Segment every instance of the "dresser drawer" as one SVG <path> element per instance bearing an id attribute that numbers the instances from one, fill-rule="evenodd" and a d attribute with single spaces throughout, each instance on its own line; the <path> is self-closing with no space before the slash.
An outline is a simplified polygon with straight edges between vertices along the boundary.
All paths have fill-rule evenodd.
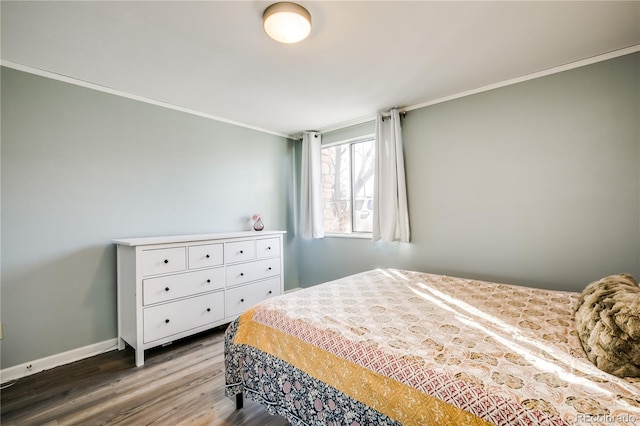
<path id="1" fill-rule="evenodd" d="M 268 259 L 229 266 L 227 268 L 227 277 L 226 281 L 227 287 L 258 280 L 274 276 L 280 275 L 280 258 L 274 258 L 272 259 Z"/>
<path id="2" fill-rule="evenodd" d="M 223 252 L 223 246 L 222 242 L 217 244 L 211 244 L 191 246 L 188 249 L 188 265 L 189 269 L 195 269 L 222 265 L 224 261 Z"/>
<path id="3" fill-rule="evenodd" d="M 155 303 L 164 302 L 174 299 L 190 296 L 210 291 L 221 289 L 225 286 L 225 272 L 223 267 L 209 269 L 155 278 L 151 278 L 143 280 L 143 305 L 150 305 Z"/>
<path id="4" fill-rule="evenodd" d="M 263 300 L 280 294 L 280 276 L 266 280 L 226 290 L 226 317 L 236 316 Z"/>
<path id="5" fill-rule="evenodd" d="M 176 247 L 174 248 L 151 249 L 142 251 L 142 275 L 147 276 L 182 271 L 186 270 L 186 247 Z"/>
<path id="6" fill-rule="evenodd" d="M 143 330 L 145 343 L 164 338 L 176 334 L 220 320 L 224 318 L 224 292 L 220 291 L 200 296 L 146 308 L 143 311 L 143 317 L 144 323 Z"/>
<path id="7" fill-rule="evenodd" d="M 263 258 L 276 257 L 280 256 L 280 238 L 270 238 L 268 239 L 262 239 L 256 240 L 256 255 L 258 259 Z"/>
<path id="8" fill-rule="evenodd" d="M 230 263 L 253 260 L 255 259 L 255 240 L 249 241 L 244 241 L 225 243 L 224 253 L 225 263 L 229 264 Z"/>

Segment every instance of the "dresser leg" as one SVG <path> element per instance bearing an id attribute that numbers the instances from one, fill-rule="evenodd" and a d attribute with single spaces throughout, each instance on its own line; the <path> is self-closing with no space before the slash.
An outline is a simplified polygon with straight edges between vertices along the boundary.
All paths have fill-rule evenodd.
<path id="1" fill-rule="evenodd" d="M 144 365 L 144 350 L 140 349 L 136 349 L 135 352 L 135 359 L 136 367 L 140 367 L 140 366 Z"/>
<path id="2" fill-rule="evenodd" d="M 236 409 L 242 409 L 243 407 L 243 395 L 242 393 L 238 393 L 237 395 L 236 393 Z"/>

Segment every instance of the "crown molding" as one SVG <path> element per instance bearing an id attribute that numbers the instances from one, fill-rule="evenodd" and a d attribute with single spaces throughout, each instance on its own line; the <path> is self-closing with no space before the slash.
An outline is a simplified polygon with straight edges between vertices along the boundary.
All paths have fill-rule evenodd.
<path id="1" fill-rule="evenodd" d="M 9 68 L 67 83 L 129 99 L 150 104 L 209 119 L 253 130 L 286 138 L 290 138 L 289 135 L 279 132 L 254 126 L 244 123 L 205 113 L 191 109 L 122 91 L 60 74 L 21 64 L 5 60 L 1 60 L 0 65 Z"/>
<path id="2" fill-rule="evenodd" d="M 578 68 L 640 51 L 640 44 L 632 46 L 581 60 L 543 70 L 500 82 L 484 86 L 444 97 L 405 107 L 399 108 L 402 112 L 407 112 L 449 101 L 484 92 L 519 83 Z M 317 131 L 322 134 L 364 123 L 370 121 L 375 120 L 377 114 L 373 114 L 346 121 L 320 129 Z"/>
<path id="3" fill-rule="evenodd" d="M 301 138 L 301 133 L 293 134 L 286 134 L 246 124 L 164 102 L 136 95 L 63 75 L 1 59 L 0 65 L 10 68 L 68 83 L 162 107 L 253 130 L 295 140 Z M 625 48 L 532 73 L 444 97 L 405 107 L 400 110 L 407 112 L 476 94 L 527 81 L 578 68 L 640 51 L 640 43 Z M 323 134 L 375 120 L 376 113 L 349 120 L 319 129 L 318 133 Z"/>
<path id="4" fill-rule="evenodd" d="M 562 65 L 518 77 L 493 84 L 488 85 L 467 91 L 418 104 L 403 108 L 404 111 L 410 111 L 468 96 L 523 82 L 578 68 L 640 51 L 640 44 L 632 46 L 592 57 Z"/>

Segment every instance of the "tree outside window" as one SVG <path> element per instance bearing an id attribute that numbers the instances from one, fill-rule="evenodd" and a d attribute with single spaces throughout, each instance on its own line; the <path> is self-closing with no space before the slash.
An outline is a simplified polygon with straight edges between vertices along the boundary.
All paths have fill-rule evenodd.
<path id="1" fill-rule="evenodd" d="M 324 206 L 324 232 L 336 234 L 372 233 L 375 143 L 373 139 L 366 139 L 336 144 L 323 148 L 321 152 L 322 172 L 322 191 Z"/>

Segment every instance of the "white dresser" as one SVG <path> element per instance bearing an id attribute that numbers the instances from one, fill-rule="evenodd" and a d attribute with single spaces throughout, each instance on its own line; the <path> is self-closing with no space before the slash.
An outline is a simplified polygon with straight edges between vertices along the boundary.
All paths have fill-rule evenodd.
<path id="1" fill-rule="evenodd" d="M 144 365 L 144 350 L 229 322 L 250 307 L 269 297 L 282 294 L 284 290 L 283 263 L 283 231 L 244 232 L 122 239 L 113 240 L 117 246 L 118 348 L 125 349 L 125 342 L 134 347 L 136 366 Z"/>

